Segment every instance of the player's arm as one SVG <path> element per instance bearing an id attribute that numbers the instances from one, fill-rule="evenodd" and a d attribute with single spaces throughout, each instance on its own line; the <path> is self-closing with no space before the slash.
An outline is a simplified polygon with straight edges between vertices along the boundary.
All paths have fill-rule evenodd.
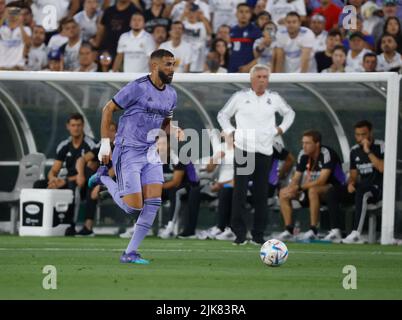
<path id="1" fill-rule="evenodd" d="M 307 190 L 315 186 L 322 186 L 326 185 L 331 173 L 331 169 L 322 169 L 320 172 L 320 174 L 317 180 L 308 182 L 302 185 L 301 188 L 303 190 Z"/>
<path id="2" fill-rule="evenodd" d="M 113 117 L 113 113 L 121 109 L 119 107 L 113 100 L 110 100 L 105 106 L 102 111 L 101 130 L 101 145 L 100 150 L 98 156 L 99 161 L 103 162 L 104 164 L 108 164 L 111 157 L 111 151 L 109 133 L 109 129 L 112 122 Z"/>
<path id="3" fill-rule="evenodd" d="M 357 169 L 350 169 L 348 183 L 348 187 L 347 185 L 348 191 L 349 193 L 353 193 L 355 190 L 356 185 L 358 176 L 358 172 Z"/>
<path id="4" fill-rule="evenodd" d="M 278 47 L 274 49 L 275 63 L 274 62 L 273 72 L 278 73 L 279 73 L 283 72 L 283 68 L 284 62 L 285 57 L 283 48 L 280 48 Z"/>
<path id="5" fill-rule="evenodd" d="M 168 118 L 165 118 L 162 124 L 161 129 L 165 131 L 167 135 L 172 135 L 172 134 L 180 141 L 184 141 L 185 139 L 184 131 L 179 127 L 178 126 L 174 126 L 171 122 L 172 118 L 170 117 L 166 117 Z"/>
<path id="6" fill-rule="evenodd" d="M 77 177 L 76 178 L 77 186 L 78 184 L 81 188 L 84 184 L 86 179 L 85 178 L 85 167 L 86 163 L 96 158 L 93 152 L 91 151 L 89 151 L 77 159 L 76 164 Z"/>
<path id="7" fill-rule="evenodd" d="M 185 173 L 185 171 L 183 170 L 174 170 L 172 180 L 165 182 L 162 184 L 163 189 L 168 189 L 175 188 L 179 187 L 183 180 Z"/>
<path id="8" fill-rule="evenodd" d="M 374 153 L 370 152 L 368 153 L 368 157 L 371 162 L 376 169 L 381 173 L 385 172 L 384 171 L 384 160 L 377 157 Z"/>
<path id="9" fill-rule="evenodd" d="M 62 167 L 63 162 L 59 160 L 55 160 L 48 174 L 48 177 L 49 181 L 52 180 L 57 179 L 57 175 L 58 175 Z"/>
<path id="10" fill-rule="evenodd" d="M 99 48 L 99 47 L 103 40 L 105 32 L 105 27 L 102 23 L 98 23 L 97 26 L 97 31 L 96 35 L 94 39 L 90 39 L 89 41 L 95 48 Z"/>
<path id="11" fill-rule="evenodd" d="M 309 64 L 312 48 L 305 47 L 301 49 L 301 73 L 305 73 L 309 71 Z"/>
<path id="12" fill-rule="evenodd" d="M 112 70 L 114 71 L 112 72 L 119 72 L 124 58 L 124 54 L 122 53 L 118 53 L 116 56 L 113 66 Z"/>

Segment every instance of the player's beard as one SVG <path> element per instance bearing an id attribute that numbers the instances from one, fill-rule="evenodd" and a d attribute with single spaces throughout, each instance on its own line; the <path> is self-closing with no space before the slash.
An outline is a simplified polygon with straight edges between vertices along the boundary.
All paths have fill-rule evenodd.
<path id="1" fill-rule="evenodd" d="M 172 72 L 171 77 L 168 77 L 170 76 L 164 73 L 164 72 L 159 70 L 158 73 L 158 75 L 161 80 L 164 84 L 170 84 L 172 81 L 173 77 L 173 73 Z"/>

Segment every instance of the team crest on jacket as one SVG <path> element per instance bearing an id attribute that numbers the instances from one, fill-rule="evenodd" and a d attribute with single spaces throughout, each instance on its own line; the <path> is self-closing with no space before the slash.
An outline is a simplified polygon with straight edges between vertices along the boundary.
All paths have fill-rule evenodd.
<path id="1" fill-rule="evenodd" d="M 271 104 L 271 99 L 269 97 L 266 102 L 268 103 L 266 104 Z"/>

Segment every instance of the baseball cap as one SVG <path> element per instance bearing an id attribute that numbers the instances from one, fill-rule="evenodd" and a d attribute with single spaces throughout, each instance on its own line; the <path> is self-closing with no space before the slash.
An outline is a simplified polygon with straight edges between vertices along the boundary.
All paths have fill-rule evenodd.
<path id="1" fill-rule="evenodd" d="M 192 3 L 190 7 L 190 11 L 195 12 L 193 11 L 198 11 L 200 7 L 196 4 L 194 3 Z"/>
<path id="2" fill-rule="evenodd" d="M 356 37 L 358 37 L 362 39 L 363 40 L 364 40 L 364 36 L 363 33 L 362 33 L 358 31 L 355 32 L 354 32 L 349 36 L 349 40 L 351 40 Z"/>
<path id="3" fill-rule="evenodd" d="M 398 1 L 396 0 L 383 0 L 383 5 L 386 6 L 394 6 L 398 5 Z"/>
<path id="4" fill-rule="evenodd" d="M 51 60 L 60 60 L 61 58 L 61 54 L 59 50 L 58 49 L 55 49 L 51 50 L 48 54 L 48 59 Z"/>

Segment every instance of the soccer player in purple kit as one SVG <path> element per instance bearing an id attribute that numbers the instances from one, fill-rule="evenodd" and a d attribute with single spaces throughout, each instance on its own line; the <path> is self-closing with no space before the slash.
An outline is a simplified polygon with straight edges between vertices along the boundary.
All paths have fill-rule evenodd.
<path id="1" fill-rule="evenodd" d="M 160 49 L 151 53 L 151 74 L 131 82 L 121 89 L 103 109 L 101 128 L 101 145 L 98 157 L 103 164 L 108 164 L 111 158 L 116 176 L 116 183 L 108 176 L 106 166 L 101 166 L 96 173 L 89 180 L 89 185 L 104 184 L 118 206 L 129 214 L 139 213 L 130 242 L 120 258 L 121 263 L 149 264 L 148 260 L 143 259 L 138 252 L 138 247 L 150 229 L 161 203 L 162 185 L 164 181 L 162 165 L 156 146 L 156 139 L 161 129 L 172 136 L 183 139 L 184 133 L 180 128 L 170 125 L 177 99 L 177 95 L 174 89 L 169 85 L 173 79 L 175 60 L 173 54 L 166 50 Z M 113 113 L 121 109 L 125 110 L 119 120 L 118 129 L 115 140 L 115 148 L 111 157 L 110 140 L 107 135 Z"/>

